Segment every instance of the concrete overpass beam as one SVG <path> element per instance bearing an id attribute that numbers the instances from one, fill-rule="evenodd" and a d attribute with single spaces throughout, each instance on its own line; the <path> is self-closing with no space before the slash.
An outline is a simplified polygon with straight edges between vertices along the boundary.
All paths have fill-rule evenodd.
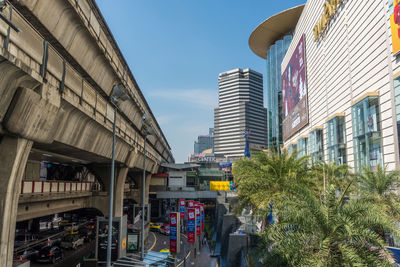
<path id="1" fill-rule="evenodd" d="M 14 239 L 17 215 L 19 194 L 22 180 L 27 161 L 33 142 L 26 139 L 15 137 L 3 136 L 0 141 L 0 222 L 0 261 L 4 267 L 12 267 Z"/>

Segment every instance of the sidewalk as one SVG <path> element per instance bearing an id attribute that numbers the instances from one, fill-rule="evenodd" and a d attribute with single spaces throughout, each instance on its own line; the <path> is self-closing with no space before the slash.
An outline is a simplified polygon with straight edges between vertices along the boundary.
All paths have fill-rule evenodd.
<path id="1" fill-rule="evenodd" d="M 212 257 L 210 256 L 211 254 L 208 245 L 203 245 L 200 250 L 200 255 L 196 255 L 196 260 L 194 266 L 199 267 L 216 267 L 217 262 L 217 258 L 216 257 Z"/>

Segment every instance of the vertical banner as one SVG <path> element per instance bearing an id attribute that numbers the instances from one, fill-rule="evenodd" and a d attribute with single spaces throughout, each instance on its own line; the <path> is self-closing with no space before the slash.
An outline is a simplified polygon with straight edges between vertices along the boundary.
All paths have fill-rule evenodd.
<path id="1" fill-rule="evenodd" d="M 187 230 L 187 242 L 190 243 L 194 243 L 195 241 L 195 227 L 196 229 L 195 221 L 195 209 L 193 208 L 188 208 L 187 213 L 188 213 Z"/>
<path id="2" fill-rule="evenodd" d="M 204 233 L 204 203 L 200 203 L 199 206 L 200 206 L 201 220 L 201 229 Z"/>
<path id="3" fill-rule="evenodd" d="M 170 215 L 170 252 L 175 253 L 179 253 L 180 251 L 180 237 L 179 239 L 180 233 L 180 217 L 178 212 L 171 212 Z"/>
<path id="4" fill-rule="evenodd" d="M 194 208 L 194 201 L 193 200 L 189 200 L 188 203 L 188 208 Z"/>
<path id="5" fill-rule="evenodd" d="M 201 222 L 200 207 L 199 205 L 195 205 L 195 209 L 196 225 L 196 235 L 199 236 L 201 235 Z"/>
<path id="6" fill-rule="evenodd" d="M 397 55 L 399 53 L 400 49 L 400 2 L 397 0 L 389 0 L 388 2 L 389 6 L 390 24 L 391 28 L 392 44 L 392 51 L 393 55 Z"/>
<path id="7" fill-rule="evenodd" d="M 181 199 L 179 200 L 180 206 L 181 219 L 182 218 L 186 217 L 185 216 L 185 199 Z"/>

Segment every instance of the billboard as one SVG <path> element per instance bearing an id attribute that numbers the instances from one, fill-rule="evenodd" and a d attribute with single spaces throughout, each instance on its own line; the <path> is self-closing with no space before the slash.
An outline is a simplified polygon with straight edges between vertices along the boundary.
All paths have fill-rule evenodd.
<path id="1" fill-rule="evenodd" d="M 309 120 L 308 113 L 308 104 L 307 81 L 306 65 L 305 46 L 305 35 L 303 34 L 294 51 L 282 75 L 282 106 L 283 128 L 283 138 L 285 142 L 295 133 L 308 124 Z"/>
<path id="2" fill-rule="evenodd" d="M 230 191 L 230 182 L 228 181 L 210 181 L 210 191 Z"/>
<path id="3" fill-rule="evenodd" d="M 389 0 L 389 2 L 390 21 L 392 40 L 392 45 L 393 55 L 395 55 L 399 53 L 400 49 L 400 0 Z"/>

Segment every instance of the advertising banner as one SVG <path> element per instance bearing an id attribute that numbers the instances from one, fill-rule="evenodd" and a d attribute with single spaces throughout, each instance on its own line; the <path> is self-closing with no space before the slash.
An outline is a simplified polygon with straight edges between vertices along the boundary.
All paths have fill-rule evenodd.
<path id="1" fill-rule="evenodd" d="M 182 218 L 186 217 L 185 216 L 185 199 L 181 199 L 179 200 L 180 206 L 181 219 Z"/>
<path id="2" fill-rule="evenodd" d="M 195 219 L 195 209 L 193 208 L 188 208 L 187 213 L 188 213 L 187 230 L 187 242 L 190 243 L 194 243 L 195 241 L 195 232 L 196 228 Z"/>
<path id="3" fill-rule="evenodd" d="M 98 222 L 98 257 L 97 257 L 100 262 L 106 261 L 107 257 L 107 245 L 108 231 L 110 231 L 108 223 L 108 221 L 104 220 Z M 118 258 L 118 254 L 119 232 L 119 222 L 113 220 L 112 225 L 112 233 L 111 254 L 111 261 L 116 261 Z"/>
<path id="4" fill-rule="evenodd" d="M 96 237 L 96 241 L 95 254 L 99 262 L 106 262 L 107 253 L 108 233 L 111 232 L 111 261 L 116 261 L 117 259 L 126 255 L 127 243 L 127 227 L 126 229 L 127 221 L 127 215 L 122 217 L 114 217 L 113 220 L 111 229 L 109 229 L 108 220 L 103 217 L 97 217 Z"/>
<path id="5" fill-rule="evenodd" d="M 127 251 L 128 253 L 132 253 L 138 251 L 139 247 L 139 233 L 128 233 L 127 236 Z"/>
<path id="6" fill-rule="evenodd" d="M 210 191 L 230 191 L 230 182 L 228 181 L 210 181 Z"/>
<path id="7" fill-rule="evenodd" d="M 201 230 L 204 231 L 204 205 L 205 204 L 201 203 L 198 205 L 200 206 L 201 224 Z"/>
<path id="8" fill-rule="evenodd" d="M 308 102 L 307 81 L 305 47 L 305 36 L 304 33 L 293 53 L 287 66 L 281 77 L 282 81 L 282 102 L 283 130 L 283 138 L 285 142 L 295 133 L 308 124 L 309 120 L 308 111 Z"/>
<path id="9" fill-rule="evenodd" d="M 200 207 L 199 205 L 195 205 L 195 209 L 196 223 L 196 235 L 199 236 L 201 235 L 201 220 Z"/>
<path id="10" fill-rule="evenodd" d="M 389 3 L 390 21 L 391 31 L 392 41 L 392 45 L 393 55 L 397 55 L 399 53 L 400 49 L 400 1 L 398 0 L 389 0 L 388 3 Z"/>
<path id="11" fill-rule="evenodd" d="M 188 203 L 188 208 L 194 208 L 194 201 L 193 200 L 189 200 Z"/>
<path id="12" fill-rule="evenodd" d="M 180 216 L 178 212 L 171 212 L 170 215 L 170 252 L 175 253 L 179 253 L 180 243 Z"/>

